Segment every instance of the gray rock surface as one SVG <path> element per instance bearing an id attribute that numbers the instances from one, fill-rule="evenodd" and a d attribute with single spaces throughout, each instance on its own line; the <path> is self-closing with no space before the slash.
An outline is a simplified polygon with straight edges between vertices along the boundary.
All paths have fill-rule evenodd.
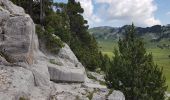
<path id="1" fill-rule="evenodd" d="M 1 0 L 0 3 L 0 8 L 3 10 L 0 10 L 0 17 L 1 15 L 0 22 L 1 23 L 0 26 L 1 30 L 0 41 L 1 42 L 0 46 L 0 50 L 1 52 L 8 62 L 14 63 L 19 62 L 25 62 L 31 64 L 33 64 L 33 37 L 35 34 L 35 26 L 32 20 L 29 16 L 25 14 L 23 9 L 20 7 L 13 5 L 10 1 L 6 0 Z"/>
<path id="2" fill-rule="evenodd" d="M 49 63 L 48 68 L 50 75 L 50 79 L 55 82 L 84 82 L 85 74 L 84 75 L 84 70 L 80 68 L 78 69 L 79 68 L 74 68 L 70 69 L 64 66 L 58 66 L 50 64 Z"/>
<path id="3" fill-rule="evenodd" d="M 11 1 L 7 0 L 0 0 L 0 3 L 1 7 L 0 5 L 1 9 L 5 9 L 7 11 L 12 15 L 10 16 L 17 15 L 24 15 L 25 13 L 23 9 L 23 8 L 17 6 L 12 3 Z"/>
<path id="4" fill-rule="evenodd" d="M 23 68 L 19 67 L 11 68 L 13 67 L 3 66 L 0 65 L 0 100 L 18 100 L 16 96 L 20 95 L 21 97 L 23 93 L 24 94 L 30 94 L 30 92 L 32 89 L 34 85 L 34 78 L 32 72 Z"/>
<path id="5" fill-rule="evenodd" d="M 92 100 L 107 100 L 107 96 L 109 92 L 109 89 L 99 89 L 95 91 L 94 91 Z"/>
<path id="6" fill-rule="evenodd" d="M 84 67 L 82 65 L 77 59 L 76 57 L 67 44 L 64 45 L 66 46 L 62 48 L 59 52 L 57 56 L 58 57 L 53 58 L 53 62 L 52 60 L 51 63 L 48 64 L 48 69 L 50 74 L 50 78 L 52 81 L 59 82 L 84 82 L 85 80 L 85 76 L 86 76 Z"/>
<path id="7" fill-rule="evenodd" d="M 93 77 L 98 81 L 105 82 L 104 75 L 105 74 L 101 74 L 94 72 L 88 71 L 87 73 L 88 75 Z"/>

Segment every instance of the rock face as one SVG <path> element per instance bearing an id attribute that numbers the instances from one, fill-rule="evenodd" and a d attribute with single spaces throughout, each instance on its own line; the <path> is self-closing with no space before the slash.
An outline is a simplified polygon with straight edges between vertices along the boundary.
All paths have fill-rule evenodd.
<path id="1" fill-rule="evenodd" d="M 51 85 L 50 80 L 50 76 L 48 70 L 46 57 L 37 49 L 38 47 L 37 39 L 38 40 L 35 33 L 35 26 L 32 20 L 29 15 L 25 14 L 24 10 L 22 8 L 15 5 L 10 1 L 6 0 L 0 0 L 0 100 L 18 100 L 22 98 L 33 100 L 47 100 L 49 97 L 51 91 L 50 89 Z"/>
<path id="2" fill-rule="evenodd" d="M 50 59 L 54 61 L 51 61 L 51 64 L 48 64 L 48 69 L 50 74 L 50 78 L 52 81 L 59 82 L 84 82 L 85 80 L 85 70 L 81 63 L 78 61 L 76 57 L 67 44 L 65 44 L 65 47 L 61 49 L 60 50 L 58 54 L 58 56 L 53 59 Z"/>
<path id="3" fill-rule="evenodd" d="M 24 15 L 25 13 L 23 9 L 24 8 L 19 7 L 15 5 L 11 2 L 7 0 L 2 0 L 0 1 L 1 9 L 3 9 L 10 13 L 12 15 L 10 16 L 15 15 L 17 16 L 18 15 Z"/>
<path id="4" fill-rule="evenodd" d="M 49 55 L 51 54 L 46 55 L 39 50 L 39 45 L 37 36 L 35 33 L 35 26 L 32 20 L 29 15 L 25 14 L 24 10 L 22 8 L 15 5 L 9 0 L 0 0 L 0 100 L 88 100 L 92 98 L 94 100 L 99 100 L 106 99 L 105 97 L 108 93 L 109 89 L 101 85 L 97 82 L 92 81 L 92 80 L 87 78 L 85 70 L 83 66 L 78 60 L 67 44 L 59 51 L 58 55 Z M 110 98 L 119 97 L 118 95 L 113 92 L 113 95 L 109 96 Z M 125 100 L 123 99 L 108 99 L 111 100 Z M 100 95 L 100 99 L 96 98 Z M 93 73 L 93 75 L 99 75 L 94 73 Z"/>
<path id="5" fill-rule="evenodd" d="M 5 66 L 1 66 L 0 69 L 1 69 L 0 72 L 1 73 L 0 76 L 1 77 L 0 82 L 0 100 L 14 100 L 12 99 L 18 100 L 20 96 L 21 98 L 23 95 L 26 99 L 30 90 L 31 91 L 34 85 L 34 78 L 32 72 L 23 68 L 19 67 L 15 67 L 15 69 L 10 67 Z"/>
<path id="6" fill-rule="evenodd" d="M 0 30 L 1 28 L 0 37 L 0 48 L 1 54 L 7 58 L 8 62 L 14 63 L 19 62 L 25 62 L 31 64 L 33 64 L 33 37 L 35 34 L 35 28 L 34 24 L 32 20 L 29 16 L 25 14 L 23 9 L 20 7 L 13 5 L 10 1 L 6 0 L 1 0 L 0 3 L 1 7 L 0 5 L 1 12 L 0 10 Z"/>

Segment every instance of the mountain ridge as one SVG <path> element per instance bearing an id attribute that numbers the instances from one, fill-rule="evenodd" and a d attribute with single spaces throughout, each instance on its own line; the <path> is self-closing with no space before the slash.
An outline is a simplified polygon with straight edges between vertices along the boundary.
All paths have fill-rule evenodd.
<path id="1" fill-rule="evenodd" d="M 90 28 L 89 31 L 95 38 L 100 39 L 112 39 L 116 40 L 122 37 L 125 33 L 127 29 L 130 25 L 125 25 L 121 27 L 102 26 L 92 28 Z M 160 41 L 162 39 L 166 38 L 170 38 L 170 26 L 169 24 L 165 26 L 157 25 L 156 25 L 149 27 L 139 27 L 135 26 L 136 32 L 138 36 L 142 36 L 149 35 L 150 37 L 150 41 Z"/>

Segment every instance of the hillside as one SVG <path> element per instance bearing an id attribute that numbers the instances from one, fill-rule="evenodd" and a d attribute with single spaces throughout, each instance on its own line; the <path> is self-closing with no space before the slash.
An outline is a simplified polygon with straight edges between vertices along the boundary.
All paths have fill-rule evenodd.
<path id="1" fill-rule="evenodd" d="M 136 27 L 136 31 L 137 35 L 145 39 L 147 39 L 151 42 L 158 42 L 164 39 L 169 38 L 170 38 L 170 25 L 165 26 L 155 25 L 155 26 L 143 28 L 141 27 Z M 95 38 L 100 39 L 108 40 L 109 39 L 113 40 L 117 40 L 124 35 L 129 25 L 126 25 L 122 27 L 112 27 L 106 26 L 100 27 L 96 27 L 89 29 L 89 32 L 95 36 Z"/>

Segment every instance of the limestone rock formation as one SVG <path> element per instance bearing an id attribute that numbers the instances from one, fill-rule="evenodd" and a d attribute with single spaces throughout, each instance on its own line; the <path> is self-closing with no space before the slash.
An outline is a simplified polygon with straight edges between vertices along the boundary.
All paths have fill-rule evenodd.
<path id="1" fill-rule="evenodd" d="M 35 25 L 29 15 L 25 14 L 24 10 L 22 8 L 15 5 L 9 0 L 0 0 L 0 100 L 88 100 L 92 98 L 95 100 L 103 100 L 95 98 L 100 95 L 100 99 L 101 98 L 107 99 L 105 97 L 108 93 L 109 89 L 104 86 L 100 85 L 99 82 L 87 78 L 84 66 L 80 63 L 76 57 L 67 44 L 59 51 L 58 55 L 51 55 L 42 53 L 39 49 L 39 45 L 37 36 L 35 33 Z M 120 97 L 113 92 L 114 94 L 108 97 L 111 97 L 109 98 Z M 111 100 L 125 100 L 123 99 L 108 99 Z M 94 76 L 98 74 L 93 73 Z M 95 95 L 90 95 L 93 93 Z M 119 95 L 123 96 L 123 94 Z"/>
<path id="2" fill-rule="evenodd" d="M 59 54 L 58 52 L 57 58 L 56 56 L 53 60 L 52 58 L 51 64 L 48 64 L 48 69 L 50 74 L 50 78 L 52 81 L 59 82 L 84 82 L 85 80 L 85 70 L 82 64 L 78 61 L 76 57 L 67 44 L 65 44 L 65 47 L 60 49 Z"/>
<path id="3" fill-rule="evenodd" d="M 41 52 L 36 50 L 37 44 L 37 40 L 35 32 L 35 26 L 32 20 L 29 15 L 25 14 L 24 10 L 22 8 L 15 5 L 10 1 L 6 0 L 0 0 L 0 100 L 18 100 L 22 98 L 33 100 L 47 100 L 49 97 L 51 91 L 50 88 L 51 84 L 50 81 L 50 77 L 48 72 L 47 63 L 45 66 L 46 61 L 45 57 L 42 53 L 38 53 L 39 55 L 40 56 L 36 55 L 36 52 Z M 42 55 L 45 58 L 43 59 L 42 60 Z M 40 61 L 39 58 L 41 58 L 41 59 Z"/>
<path id="4" fill-rule="evenodd" d="M 13 5 L 12 2 L 11 2 L 7 0 L 1 0 L 0 3 L 0 25 L 1 32 L 0 35 L 0 50 L 2 55 L 6 57 L 6 60 L 11 63 L 24 62 L 31 64 L 33 64 L 33 37 L 35 34 L 35 26 L 32 20 L 29 16 L 30 15 L 25 14 L 23 9 L 20 7 Z"/>

